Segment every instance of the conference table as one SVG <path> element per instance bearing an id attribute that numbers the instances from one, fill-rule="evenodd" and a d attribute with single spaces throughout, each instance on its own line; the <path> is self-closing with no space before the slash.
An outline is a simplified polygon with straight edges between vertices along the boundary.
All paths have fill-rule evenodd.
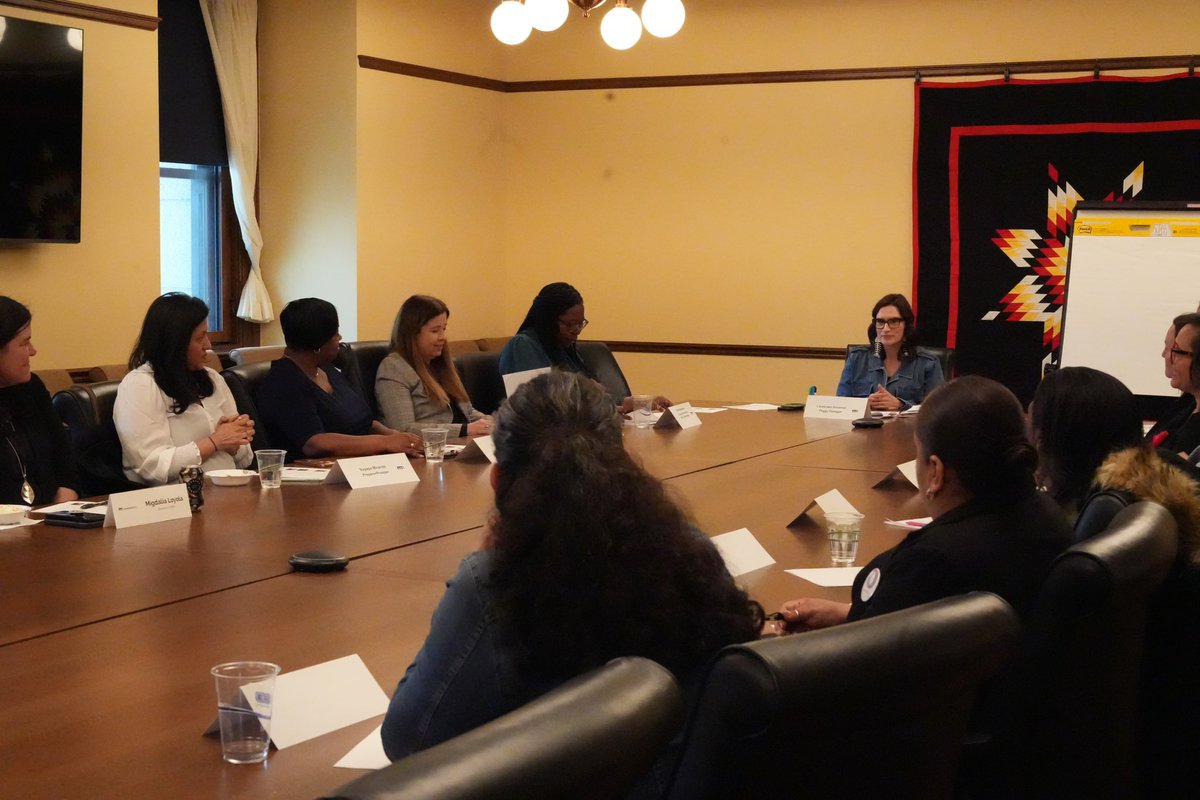
<path id="1" fill-rule="evenodd" d="M 28 527 L 0 530 L 0 797 L 310 798 L 326 793 L 363 773 L 332 766 L 380 723 L 377 717 L 272 753 L 266 765 L 234 766 L 221 761 L 219 740 L 200 735 L 216 716 L 209 667 L 228 660 L 269 659 L 286 672 L 357 653 L 389 695 L 424 640 L 432 613 L 461 557 L 481 546 L 492 501 L 488 464 L 451 460 L 435 465 L 416 460 L 420 483 L 353 490 L 346 485 L 288 484 L 276 490 L 205 485 L 205 506 L 189 518 L 117 530 Z M 736 578 L 769 611 L 792 597 L 813 596 L 849 600 L 848 587 L 822 588 L 784 572 L 788 568 L 830 566 L 820 510 L 802 511 L 819 495 L 836 488 L 865 515 L 858 565 L 898 542 L 905 534 L 883 520 L 923 515 L 916 488 L 891 472 L 914 455 L 912 419 L 893 419 L 877 430 L 856 430 L 844 421 L 808 420 L 798 413 L 728 410 L 701 416 L 702 426 L 684 430 L 624 429 L 626 447 L 710 535 L 747 527 L 776 562 Z M 327 549 L 352 558 L 344 573 L 295 573 L 287 556 L 308 549 Z"/>

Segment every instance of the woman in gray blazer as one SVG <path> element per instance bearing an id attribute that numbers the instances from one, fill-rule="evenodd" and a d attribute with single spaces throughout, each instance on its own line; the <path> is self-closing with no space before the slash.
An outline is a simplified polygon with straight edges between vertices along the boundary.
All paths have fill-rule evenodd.
<path id="1" fill-rule="evenodd" d="M 425 428 L 445 428 L 451 437 L 490 434 L 493 420 L 473 408 L 448 351 L 446 333 L 450 309 L 440 300 L 431 296 L 415 295 L 403 302 L 395 320 L 390 345 L 391 352 L 381 363 L 375 380 L 375 392 L 384 424 L 396 430 L 419 434 Z"/>

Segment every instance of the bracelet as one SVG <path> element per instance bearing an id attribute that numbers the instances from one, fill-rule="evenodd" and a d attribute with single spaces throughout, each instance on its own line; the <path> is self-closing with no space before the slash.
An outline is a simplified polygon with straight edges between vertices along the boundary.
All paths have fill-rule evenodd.
<path id="1" fill-rule="evenodd" d="M 219 448 L 214 440 L 211 435 L 207 437 L 210 442 L 213 446 L 214 450 L 214 454 L 219 451 Z"/>

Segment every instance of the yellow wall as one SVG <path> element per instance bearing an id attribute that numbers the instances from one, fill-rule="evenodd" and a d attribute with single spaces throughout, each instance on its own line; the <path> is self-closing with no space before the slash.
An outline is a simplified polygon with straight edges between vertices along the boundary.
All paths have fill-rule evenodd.
<path id="1" fill-rule="evenodd" d="M 0 14 L 84 29 L 85 45 L 82 165 L 82 227 L 80 244 L 0 245 L 0 291 L 27 304 L 34 314 L 35 369 L 76 367 L 126 361 L 146 308 L 159 290 L 157 37 L 154 32 L 32 12 L 0 5 Z M 141 14 L 156 14 L 155 0 L 109 1 L 108 7 Z"/>

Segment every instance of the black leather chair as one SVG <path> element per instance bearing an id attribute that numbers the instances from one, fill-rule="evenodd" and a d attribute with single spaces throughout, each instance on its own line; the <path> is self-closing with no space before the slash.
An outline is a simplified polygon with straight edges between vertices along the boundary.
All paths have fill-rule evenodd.
<path id="1" fill-rule="evenodd" d="M 623 797 L 648 771 L 681 722 L 683 707 L 680 691 L 669 671 L 644 658 L 619 658 L 599 669 L 571 681 L 511 713 L 435 747 L 410 756 L 342 787 L 329 797 L 345 800 L 488 800 L 614 799 Z"/>
<path id="2" fill-rule="evenodd" d="M 1019 621 L 1008 603 L 989 593 L 973 593 L 810 633 L 731 646 L 721 651 L 704 680 L 686 730 L 681 758 L 666 796 L 669 800 L 812 798 L 948 798 L 953 796 L 957 763 L 979 684 L 996 673 L 1014 655 L 1019 638 Z"/>
<path id="3" fill-rule="evenodd" d="M 955 367 L 955 348 L 937 347 L 917 346 L 917 351 L 928 354 L 938 359 L 942 369 L 943 375 L 946 380 L 950 380 L 953 376 Z M 864 344 L 850 344 L 846 346 L 846 354 L 848 358 L 852 348 L 859 347 L 867 347 L 870 345 Z"/>
<path id="4" fill-rule="evenodd" d="M 506 397 L 503 380 L 499 372 L 499 352 L 474 352 L 454 357 L 454 362 L 474 408 L 485 414 L 492 414 Z"/>
<path id="5" fill-rule="evenodd" d="M 364 385 L 358 362 L 349 343 L 342 342 L 339 346 L 339 352 L 332 361 L 332 365 L 342 372 L 352 386 L 364 399 L 368 398 Z"/>
<path id="6" fill-rule="evenodd" d="M 364 395 L 370 405 L 374 416 L 379 417 L 379 409 L 374 390 L 376 377 L 381 361 L 389 354 L 389 341 L 366 341 L 352 343 L 350 346 L 355 360 Z"/>
<path id="7" fill-rule="evenodd" d="M 612 353 L 604 342 L 592 341 L 579 341 L 576 347 L 581 358 L 598 380 L 618 402 L 631 395 L 630 387 L 618 363 Z"/>
<path id="8" fill-rule="evenodd" d="M 1059 797 L 1136 798 L 1135 749 L 1139 687 L 1148 601 L 1167 575 L 1176 556 L 1177 536 L 1174 518 L 1157 503 L 1137 502 L 1117 514 L 1107 530 L 1069 548 L 1054 562 L 1026 622 L 1023 653 L 1016 665 L 986 689 L 981 720 L 992 729 L 990 740 L 969 755 L 967 790 L 974 797 Z"/>
<path id="9" fill-rule="evenodd" d="M 120 492 L 143 487 L 128 480 L 124 475 L 121 444 L 113 422 L 113 409 L 120 381 L 105 381 L 83 385 L 74 385 L 53 395 L 52 403 L 59 417 L 67 428 L 78 465 L 81 496 L 86 497 Z"/>
<path id="10" fill-rule="evenodd" d="M 249 415 L 255 423 L 255 434 L 252 444 L 254 451 L 271 447 L 266 428 L 257 410 L 256 401 L 259 385 L 270 369 L 271 365 L 270 361 L 259 361 L 237 365 L 223 371 L 222 374 L 234 398 L 240 412 Z"/>

